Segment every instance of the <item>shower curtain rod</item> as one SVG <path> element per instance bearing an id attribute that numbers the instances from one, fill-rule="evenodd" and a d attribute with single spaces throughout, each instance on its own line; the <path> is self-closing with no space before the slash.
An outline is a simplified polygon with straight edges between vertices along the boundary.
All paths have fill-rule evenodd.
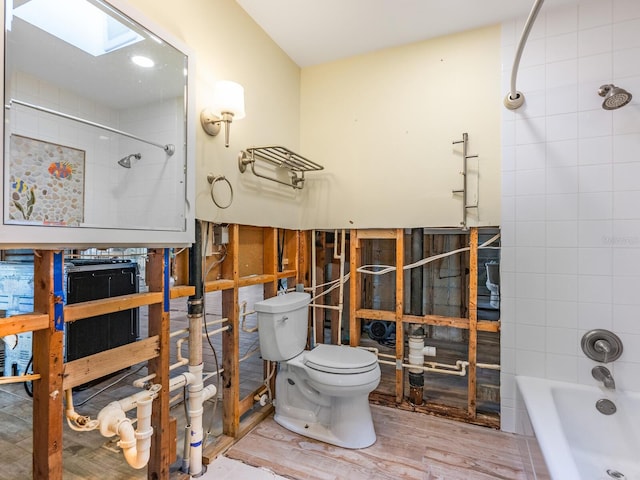
<path id="1" fill-rule="evenodd" d="M 144 139 L 129 133 L 101 124 L 51 109 L 21 101 L 16 99 L 11 99 L 10 104 L 14 103 L 23 106 L 64 118 L 102 129 L 130 138 L 161 148 L 170 156 L 175 153 L 175 146 L 172 144 L 168 144 L 164 145 Z M 5 108 L 10 109 L 11 105 L 5 105 Z"/>

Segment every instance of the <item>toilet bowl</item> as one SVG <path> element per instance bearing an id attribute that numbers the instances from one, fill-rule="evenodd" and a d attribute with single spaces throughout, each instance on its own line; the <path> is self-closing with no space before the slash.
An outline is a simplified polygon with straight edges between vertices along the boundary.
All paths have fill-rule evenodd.
<path id="1" fill-rule="evenodd" d="M 310 350 L 303 350 L 306 344 L 308 319 L 307 308 L 310 299 L 307 293 L 295 292 L 289 294 L 277 296 L 255 304 L 257 314 L 262 357 L 267 360 L 279 362 L 275 393 L 275 421 L 284 427 L 299 434 L 345 448 L 365 448 L 375 443 L 376 438 L 367 395 L 376 388 L 380 380 L 380 369 L 376 355 L 366 350 L 355 347 L 321 344 Z"/>

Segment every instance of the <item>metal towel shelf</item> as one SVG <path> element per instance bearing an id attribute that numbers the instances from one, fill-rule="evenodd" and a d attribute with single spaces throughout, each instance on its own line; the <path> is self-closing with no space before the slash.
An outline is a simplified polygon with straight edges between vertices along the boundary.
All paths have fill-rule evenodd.
<path id="1" fill-rule="evenodd" d="M 238 164 L 240 172 L 245 173 L 247 165 L 251 165 L 251 170 L 254 175 L 297 189 L 302 189 L 305 182 L 304 173 L 310 171 L 315 171 L 324 170 L 322 166 L 282 146 L 267 146 L 263 147 L 252 147 L 240 152 L 238 156 Z M 259 173 L 255 169 L 256 160 L 261 160 L 272 166 L 285 169 L 291 174 L 290 183 L 276 178 Z"/>

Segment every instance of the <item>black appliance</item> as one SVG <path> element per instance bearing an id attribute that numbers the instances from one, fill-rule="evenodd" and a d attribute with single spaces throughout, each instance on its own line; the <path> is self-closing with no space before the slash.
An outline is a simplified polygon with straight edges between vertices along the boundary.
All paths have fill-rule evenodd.
<path id="1" fill-rule="evenodd" d="M 130 260 L 114 259 L 101 260 L 89 259 L 70 259 L 66 269 L 66 303 L 71 304 L 129 294 L 138 293 L 138 264 Z M 139 338 L 139 314 L 138 307 L 126 310 L 91 317 L 66 324 L 66 335 L 65 356 L 67 362 L 133 342 Z"/>

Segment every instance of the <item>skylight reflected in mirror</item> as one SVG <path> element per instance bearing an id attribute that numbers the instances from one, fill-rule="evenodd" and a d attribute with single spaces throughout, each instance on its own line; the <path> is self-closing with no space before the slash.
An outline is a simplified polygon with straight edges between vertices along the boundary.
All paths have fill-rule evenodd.
<path id="1" fill-rule="evenodd" d="M 124 24 L 85 0 L 30 0 L 13 9 L 13 15 L 29 23 L 94 56 L 99 56 L 141 41 L 145 38 Z"/>

